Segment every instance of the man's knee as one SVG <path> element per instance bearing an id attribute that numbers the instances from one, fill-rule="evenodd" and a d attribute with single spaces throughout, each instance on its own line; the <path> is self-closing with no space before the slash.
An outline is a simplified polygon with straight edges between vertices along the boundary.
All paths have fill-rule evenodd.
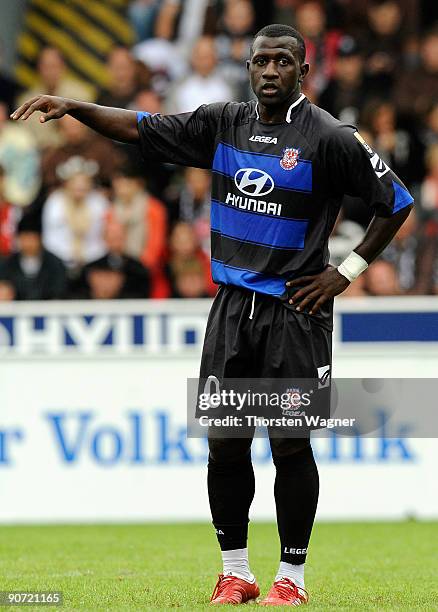
<path id="1" fill-rule="evenodd" d="M 209 465 L 213 464 L 218 465 L 225 465 L 229 466 L 231 464 L 235 465 L 249 463 L 251 462 L 250 447 L 251 449 L 251 439 L 223 438 L 208 438 L 209 452 Z"/>
<path id="2" fill-rule="evenodd" d="M 283 465 L 299 467 L 314 462 L 312 449 L 309 438 L 271 438 L 270 442 L 273 461 L 277 469 Z"/>

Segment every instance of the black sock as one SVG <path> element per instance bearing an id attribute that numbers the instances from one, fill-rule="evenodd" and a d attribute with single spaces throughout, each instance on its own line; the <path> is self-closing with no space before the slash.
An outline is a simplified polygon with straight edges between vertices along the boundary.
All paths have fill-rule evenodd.
<path id="1" fill-rule="evenodd" d="M 291 454 L 273 457 L 276 469 L 276 474 L 274 490 L 277 514 L 277 521 L 281 547 L 281 561 L 293 564 L 301 564 L 305 562 L 309 542 L 317 506 L 319 490 L 319 480 L 317 467 L 310 444 L 303 449 Z"/>
<path id="2" fill-rule="evenodd" d="M 208 492 L 212 517 L 221 550 L 246 549 L 250 506 L 254 497 L 255 485 L 250 449 L 251 439 L 224 439 L 209 440 L 210 451 L 208 465 Z"/>

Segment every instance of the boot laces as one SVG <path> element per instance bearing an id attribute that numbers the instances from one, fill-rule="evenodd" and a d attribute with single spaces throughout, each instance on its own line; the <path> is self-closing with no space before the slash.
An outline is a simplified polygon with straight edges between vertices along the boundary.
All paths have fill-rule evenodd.
<path id="1" fill-rule="evenodd" d="M 291 579 L 286 577 L 275 582 L 274 587 L 280 598 L 286 600 L 290 600 L 292 597 L 300 599 L 301 595 L 297 586 Z M 299 589 L 304 591 L 305 594 L 304 589 Z"/>
<path id="2" fill-rule="evenodd" d="M 234 581 L 236 577 L 232 575 L 226 576 L 223 574 L 219 574 L 218 579 L 216 584 L 212 595 L 210 601 L 212 601 L 218 596 L 225 594 Z"/>

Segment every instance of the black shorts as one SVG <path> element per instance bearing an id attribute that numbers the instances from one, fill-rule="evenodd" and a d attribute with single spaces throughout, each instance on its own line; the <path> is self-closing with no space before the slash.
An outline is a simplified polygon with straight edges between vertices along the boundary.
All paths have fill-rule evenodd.
<path id="1" fill-rule="evenodd" d="M 214 376 L 220 378 L 321 378 L 331 366 L 332 303 L 326 303 L 322 312 L 318 317 L 295 311 L 295 307 L 282 299 L 232 286 L 221 285 L 214 300 L 208 319 L 200 367 L 200 379 Z"/>
<path id="2" fill-rule="evenodd" d="M 332 317 L 333 302 L 324 305 L 324 311 L 317 316 L 295 311 L 295 307 L 285 300 L 231 286 L 221 286 L 214 300 L 208 319 L 201 362 L 196 419 L 209 410 L 209 415 L 252 414 L 265 417 L 303 417 L 303 428 L 294 425 L 293 429 L 267 425 L 270 432 L 277 431 L 277 437 L 307 437 L 311 429 L 318 429 L 321 425 L 308 425 L 307 418 L 313 414 L 321 419 L 330 416 L 330 392 Z M 237 391 L 251 391 L 251 397 L 269 396 L 269 405 L 258 408 L 245 404 L 242 411 L 235 412 L 232 408 L 220 406 L 221 411 L 207 407 L 211 393 L 217 393 L 218 388 Z M 241 429 L 233 430 L 232 436 L 249 436 L 248 431 Z M 282 400 L 275 406 L 271 403 L 274 395 Z M 208 403 L 201 408 L 200 395 Z M 216 380 L 212 388 L 211 378 Z M 292 397 L 294 404 L 288 404 Z"/>

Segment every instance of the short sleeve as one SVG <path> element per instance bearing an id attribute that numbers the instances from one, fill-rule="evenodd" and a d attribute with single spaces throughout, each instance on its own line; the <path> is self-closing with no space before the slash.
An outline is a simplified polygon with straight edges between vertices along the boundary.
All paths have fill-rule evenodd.
<path id="1" fill-rule="evenodd" d="M 209 169 L 213 162 L 216 136 L 220 119 L 222 115 L 225 104 L 212 104 L 200 106 L 195 112 L 172 115 L 152 114 L 137 112 L 138 129 L 142 154 L 145 160 L 151 160 Z"/>
<path id="2" fill-rule="evenodd" d="M 339 124 L 323 142 L 322 151 L 322 163 L 328 174 L 328 182 L 333 192 L 339 195 L 348 195 L 359 197 L 369 206 L 374 209 L 376 216 L 388 217 L 413 203 L 413 198 L 403 183 L 371 147 L 365 141 L 355 127 L 343 124 Z"/>

